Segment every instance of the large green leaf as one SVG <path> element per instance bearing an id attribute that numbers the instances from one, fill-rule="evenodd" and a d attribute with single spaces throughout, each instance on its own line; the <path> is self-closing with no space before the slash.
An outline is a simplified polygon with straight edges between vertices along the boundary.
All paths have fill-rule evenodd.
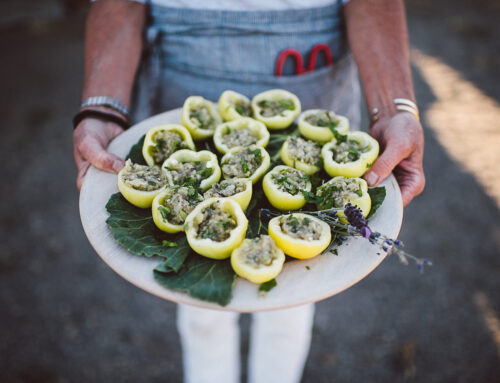
<path id="1" fill-rule="evenodd" d="M 171 269 L 175 271 L 179 270 L 188 254 L 190 249 L 184 234 L 170 235 L 159 230 L 155 225 L 152 218 L 150 209 L 141 209 L 134 206 L 127 201 L 120 193 L 115 193 L 109 200 L 106 206 L 109 216 L 106 222 L 116 241 L 122 246 L 133 254 L 147 257 L 158 256 L 164 257 L 166 263 Z M 164 246 L 164 241 L 175 242 L 178 246 Z"/>
<path id="2" fill-rule="evenodd" d="M 143 156 L 142 151 L 143 144 L 145 139 L 145 135 L 143 135 L 138 142 L 134 145 L 132 147 L 129 153 L 126 157 L 126 159 L 131 159 L 132 162 L 136 164 L 146 165 L 146 162 Z"/>
<path id="3" fill-rule="evenodd" d="M 371 209 L 369 214 L 366 219 L 370 219 L 375 213 L 382 204 L 385 199 L 386 195 L 386 190 L 384 186 L 380 186 L 380 187 L 371 188 L 367 189 L 371 199 Z"/>
<path id="4" fill-rule="evenodd" d="M 223 306 L 227 305 L 230 301 L 232 296 L 232 287 L 236 278 L 236 274 L 232 270 L 229 260 L 214 260 L 200 256 L 191 251 L 184 264 L 178 272 L 171 272 L 163 263 L 157 266 L 154 271 L 154 276 L 157 281 L 169 289 L 181 291 L 188 293 L 191 297 L 206 301 L 215 302 Z"/>

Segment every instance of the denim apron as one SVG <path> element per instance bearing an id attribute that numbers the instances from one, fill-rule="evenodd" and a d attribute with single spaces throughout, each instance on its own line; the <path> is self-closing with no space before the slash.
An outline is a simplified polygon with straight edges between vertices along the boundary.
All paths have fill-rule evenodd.
<path id="1" fill-rule="evenodd" d="M 334 4 L 323 7 L 288 10 L 254 11 L 233 11 L 172 8 L 150 4 L 148 24 L 145 35 L 145 48 L 134 90 L 134 102 L 135 120 L 140 120 L 161 112 L 182 106 L 185 99 L 192 95 L 199 95 L 216 102 L 223 90 L 230 89 L 250 97 L 265 90 L 276 88 L 288 89 L 300 98 L 303 110 L 313 108 L 328 108 L 350 119 L 352 128 L 356 129 L 360 121 L 360 89 L 355 65 L 348 50 L 342 14 L 342 5 L 340 0 Z M 333 65 L 320 67 L 313 71 L 300 75 L 289 73 L 277 78 L 274 73 L 278 55 L 287 48 L 297 49 L 302 55 L 306 67 L 308 59 L 308 54 L 316 44 L 326 44 L 332 49 Z M 291 67 L 295 60 L 291 56 L 286 63 L 285 69 Z"/>

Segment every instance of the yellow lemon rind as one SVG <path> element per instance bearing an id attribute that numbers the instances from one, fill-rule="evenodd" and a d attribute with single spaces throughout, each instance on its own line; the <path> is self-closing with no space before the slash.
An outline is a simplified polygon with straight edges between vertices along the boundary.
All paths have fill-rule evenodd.
<path id="1" fill-rule="evenodd" d="M 155 197 L 160 193 L 166 189 L 166 185 L 156 190 L 150 191 L 143 191 L 137 190 L 127 185 L 123 182 L 122 177 L 126 170 L 125 166 L 118 174 L 118 178 L 117 182 L 118 188 L 120 192 L 126 200 L 135 206 L 141 208 L 150 208 Z"/>
<path id="2" fill-rule="evenodd" d="M 146 135 L 142 149 L 142 153 L 144 158 L 146 162 L 149 166 L 159 166 L 162 164 L 156 164 L 150 152 L 151 149 L 156 145 L 154 139 L 154 135 L 158 132 L 163 130 L 168 131 L 174 131 L 180 134 L 184 142 L 191 150 L 195 150 L 195 146 L 191 136 L 188 130 L 183 126 L 179 124 L 168 124 L 154 127 L 149 130 Z"/>
<path id="3" fill-rule="evenodd" d="M 312 109 L 303 112 L 299 115 L 298 120 L 298 128 L 301 134 L 305 137 L 311 140 L 319 142 L 327 142 L 333 139 L 334 136 L 330 129 L 326 127 L 321 127 L 312 125 L 305 120 L 308 115 L 327 110 L 317 109 Z M 349 130 L 349 121 L 346 117 L 336 114 L 335 117 L 339 122 L 335 129 L 340 133 L 345 135 Z"/>
<path id="4" fill-rule="evenodd" d="M 215 259 L 225 259 L 229 257 L 234 248 L 238 247 L 245 237 L 248 226 L 248 220 L 240 206 L 237 202 L 228 198 L 209 198 L 198 205 L 186 218 L 184 226 L 188 243 L 193 250 L 197 253 L 208 258 Z M 193 221 L 197 215 L 201 213 L 203 209 L 207 207 L 214 202 L 223 204 L 224 211 L 229 211 L 236 221 L 237 225 L 231 232 L 229 238 L 221 242 L 217 242 L 207 238 L 200 239 L 196 237 L 196 229 Z"/>
<path id="5" fill-rule="evenodd" d="M 273 89 L 258 94 L 252 98 L 251 104 L 253 113 L 255 119 L 265 124 L 270 129 L 284 129 L 291 125 L 294 120 L 301 112 L 301 104 L 299 98 L 294 94 L 283 89 Z M 281 113 L 285 115 L 278 115 L 270 117 L 265 117 L 260 114 L 260 108 L 257 103 L 263 99 L 269 99 L 274 100 L 283 98 L 290 98 L 295 106 L 295 110 L 286 110 Z"/>
<path id="6" fill-rule="evenodd" d="M 249 239 L 245 239 L 240 246 L 232 251 L 231 258 L 231 266 L 237 275 L 248 280 L 253 283 L 258 284 L 264 283 L 269 281 L 276 277 L 282 270 L 285 259 L 285 253 L 278 247 L 275 249 L 277 257 L 270 266 L 260 266 L 258 269 L 246 264 L 242 258 L 241 249 L 242 244 L 246 241 L 252 241 Z"/>
<path id="7" fill-rule="evenodd" d="M 232 130 L 247 129 L 251 131 L 251 132 L 258 137 L 258 141 L 254 144 L 257 146 L 266 147 L 269 141 L 270 136 L 269 132 L 264 124 L 256 120 L 247 117 L 243 117 L 218 125 L 214 132 L 213 140 L 215 146 L 219 152 L 223 154 L 227 153 L 231 149 L 227 145 L 223 143 L 223 137 L 227 129 L 228 128 Z"/>
<path id="8" fill-rule="evenodd" d="M 165 232 L 170 233 L 175 233 L 180 232 L 184 230 L 184 224 L 177 225 L 172 223 L 167 220 L 165 221 L 162 216 L 160 210 L 159 212 L 159 207 L 163 204 L 163 200 L 168 196 L 168 190 L 164 190 L 164 191 L 158 194 L 154 199 L 152 203 L 152 217 L 155 224 L 157 228 Z"/>
<path id="9" fill-rule="evenodd" d="M 280 157 L 283 162 L 284 163 L 289 166 L 302 171 L 308 175 L 312 175 L 320 171 L 322 169 L 318 166 L 309 164 L 305 162 L 297 160 L 292 159 L 289 155 L 288 148 L 288 143 L 289 142 L 285 141 L 282 146 L 280 153 Z"/>
<path id="10" fill-rule="evenodd" d="M 235 108 L 233 104 L 229 101 L 230 99 L 237 100 L 242 100 L 249 105 L 251 105 L 251 100 L 246 96 L 231 90 L 226 90 L 220 95 L 218 102 L 218 106 L 219 114 L 223 120 L 227 122 L 235 120 L 244 117 L 248 116 L 243 116 L 238 113 Z"/>
<path id="11" fill-rule="evenodd" d="M 270 158 L 269 154 L 263 147 L 259 147 L 261 150 L 261 155 L 264 157 L 261 164 L 252 175 L 248 177 L 252 182 L 254 184 L 266 173 L 270 165 Z M 231 149 L 223 156 L 221 160 L 221 164 L 223 164 L 227 158 L 228 158 L 233 154 L 239 151 L 248 149 L 245 147 L 236 147 Z M 230 179 L 226 175 L 222 172 L 224 179 Z"/>
<path id="12" fill-rule="evenodd" d="M 165 169 L 169 167 L 173 167 L 179 163 L 202 161 L 206 161 L 209 168 L 213 168 L 212 174 L 207 178 L 201 181 L 200 188 L 202 191 L 206 191 L 211 185 L 219 181 L 221 177 L 221 172 L 216 155 L 210 151 L 204 150 L 196 152 L 188 149 L 182 149 L 175 152 L 162 164 L 162 169 Z M 175 185 L 168 170 L 166 172 L 169 185 L 174 187 Z"/>
<path id="13" fill-rule="evenodd" d="M 187 128 L 191 135 L 194 140 L 201 140 L 213 136 L 214 130 L 200 128 L 195 124 L 191 122 L 189 117 L 190 111 L 192 105 L 204 105 L 209 111 L 211 117 L 215 119 L 217 125 L 222 124 L 222 119 L 219 115 L 214 105 L 211 101 L 207 100 L 200 96 L 191 96 L 186 99 L 182 108 L 181 117 L 180 121 L 183 126 Z"/>
<path id="14" fill-rule="evenodd" d="M 278 172 L 282 169 L 292 168 L 288 166 L 280 165 L 274 168 L 264 176 L 262 185 L 265 195 L 272 206 L 280 210 L 286 211 L 289 210 L 297 210 L 301 208 L 305 205 L 306 201 L 304 197 L 300 191 L 295 195 L 279 190 L 278 188 L 272 180 L 272 175 Z M 306 188 L 303 190 L 311 191 L 312 186 L 310 182 L 308 182 Z"/>
<path id="15" fill-rule="evenodd" d="M 277 246 L 283 250 L 285 254 L 298 259 L 310 259 L 322 253 L 329 245 L 331 241 L 331 232 L 328 224 L 313 216 L 301 213 L 293 213 L 293 215 L 302 218 L 306 217 L 320 224 L 322 228 L 322 232 L 318 241 L 307 241 L 291 237 L 282 232 L 279 222 L 280 218 L 288 216 L 288 215 L 281 216 L 271 219 L 268 225 L 268 230 L 269 234 L 274 240 Z"/>
<path id="16" fill-rule="evenodd" d="M 347 135 L 349 140 L 354 140 L 365 144 L 369 144 L 371 147 L 369 151 L 361 154 L 358 160 L 346 163 L 337 163 L 333 158 L 331 150 L 336 144 L 336 140 L 334 139 L 322 147 L 321 153 L 325 170 L 331 177 L 342 176 L 352 178 L 361 177 L 366 172 L 376 159 L 379 153 L 379 144 L 376 140 L 366 133 L 362 132 L 348 132 Z"/>

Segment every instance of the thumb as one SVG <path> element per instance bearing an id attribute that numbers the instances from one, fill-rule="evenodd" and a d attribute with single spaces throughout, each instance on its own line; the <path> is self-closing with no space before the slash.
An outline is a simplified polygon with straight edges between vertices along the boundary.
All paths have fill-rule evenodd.
<path id="1" fill-rule="evenodd" d="M 407 153 L 400 147 L 396 144 L 392 144 L 388 142 L 383 152 L 382 153 L 368 171 L 365 173 L 364 178 L 367 182 L 369 186 L 376 186 L 391 174 L 394 168 L 406 157 Z"/>
<path id="2" fill-rule="evenodd" d="M 122 169 L 125 164 L 124 160 L 111 153 L 107 152 L 100 143 L 96 140 L 89 140 L 80 150 L 80 152 L 91 164 L 100 169 L 106 171 L 115 173 Z"/>

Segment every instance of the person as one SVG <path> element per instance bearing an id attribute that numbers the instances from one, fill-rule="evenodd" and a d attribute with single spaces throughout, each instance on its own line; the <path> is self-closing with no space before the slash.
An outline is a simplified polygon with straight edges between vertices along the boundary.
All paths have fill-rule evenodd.
<path id="1" fill-rule="evenodd" d="M 405 206 L 423 190 L 425 182 L 423 170 L 423 130 L 418 118 L 410 70 L 407 30 L 403 0 L 312 0 L 308 2 L 297 0 L 215 0 L 211 1 L 165 0 L 99 0 L 91 4 L 86 26 L 85 71 L 82 100 L 94 100 L 99 96 L 106 96 L 114 102 L 84 102 L 82 110 L 91 111 L 80 115 L 74 134 L 74 155 L 78 170 L 77 185 L 79 189 L 90 165 L 109 172 L 117 172 L 125 165 L 122 159 L 106 151 L 109 142 L 122 132 L 128 118 L 126 107 L 132 106 L 135 121 L 166 110 L 182 106 L 184 99 L 191 95 L 199 95 L 216 101 L 223 90 L 230 89 L 249 96 L 271 88 L 287 88 L 301 99 L 304 108 L 328 108 L 348 117 L 354 129 L 360 125 L 360 78 L 371 120 L 370 134 L 380 142 L 381 154 L 364 176 L 370 186 L 377 185 L 393 172 L 398 181 Z M 314 307 L 310 304 L 284 310 L 256 313 L 252 321 L 249 357 L 249 382 L 299 382 L 310 346 Z M 178 328 L 181 337 L 185 382 L 237 382 L 240 376 L 238 314 L 180 305 L 178 309 Z M 301 75 L 274 76 L 276 58 L 284 49 L 295 48 L 305 57 L 316 44 L 328 44 L 333 54 L 333 65 L 321 67 Z"/>

